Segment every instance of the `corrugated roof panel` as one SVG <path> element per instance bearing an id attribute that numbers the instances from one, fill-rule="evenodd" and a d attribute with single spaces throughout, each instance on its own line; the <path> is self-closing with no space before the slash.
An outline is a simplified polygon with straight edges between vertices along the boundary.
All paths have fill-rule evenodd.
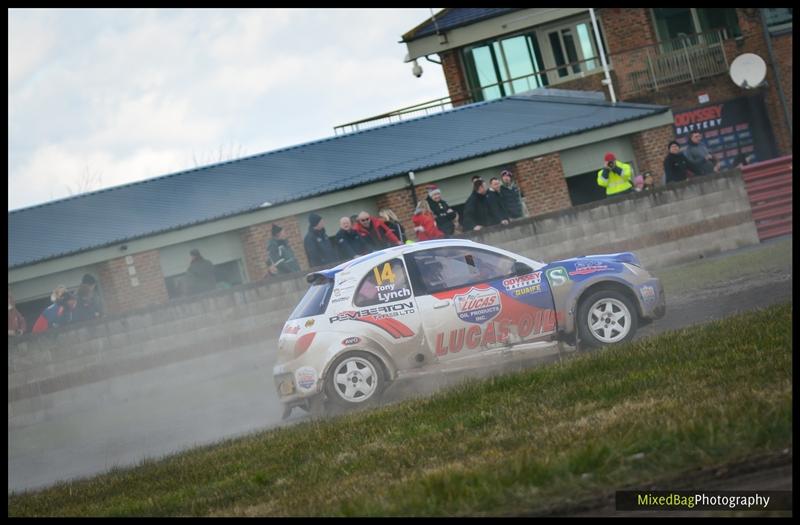
<path id="1" fill-rule="evenodd" d="M 651 115 L 668 110 L 662 106 L 622 103 L 615 105 L 590 97 L 542 96 L 530 91 L 530 94 L 460 107 L 449 111 L 309 143 L 82 195 L 10 212 L 8 264 L 11 268 L 190 225 L 256 209 L 266 202 L 276 204 L 459 161 Z"/>
<path id="2" fill-rule="evenodd" d="M 438 26 L 439 31 L 446 31 L 487 19 L 500 16 L 523 8 L 447 8 L 440 12 L 435 14 L 435 24 L 432 18 L 423 23 L 419 26 L 406 33 L 403 37 L 403 42 L 408 42 L 431 35 L 435 34 Z"/>

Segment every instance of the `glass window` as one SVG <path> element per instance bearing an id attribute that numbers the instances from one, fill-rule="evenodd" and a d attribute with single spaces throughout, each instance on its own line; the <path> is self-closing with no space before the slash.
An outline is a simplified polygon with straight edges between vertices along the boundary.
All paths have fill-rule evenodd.
<path id="1" fill-rule="evenodd" d="M 576 27 L 581 50 L 584 60 L 586 60 L 585 66 L 587 71 L 590 71 L 597 68 L 597 61 L 593 60 L 597 55 L 594 48 L 593 35 L 588 23 L 580 23 Z"/>
<path id="2" fill-rule="evenodd" d="M 290 316 L 288 320 L 291 320 L 319 315 L 323 313 L 327 307 L 333 286 L 333 280 L 323 279 L 325 280 L 319 280 L 312 285 Z"/>
<path id="3" fill-rule="evenodd" d="M 765 8 L 766 20 L 768 27 L 771 27 L 785 24 L 792 23 L 793 8 Z"/>
<path id="4" fill-rule="evenodd" d="M 463 287 L 495 279 L 508 277 L 514 275 L 514 259 L 506 256 L 481 250 L 461 247 L 446 247 L 417 252 L 410 254 L 422 283 L 425 287 L 428 294 L 455 288 Z"/>
<path id="5" fill-rule="evenodd" d="M 373 267 L 365 276 L 356 292 L 355 305 L 360 306 L 370 306 L 389 303 L 410 298 L 412 295 L 409 283 L 402 260 L 394 259 Z"/>
<path id="6" fill-rule="evenodd" d="M 564 65 L 566 61 L 559 37 L 557 32 L 550 32 L 548 36 L 555 61 L 558 66 Z M 568 70 L 565 68 L 559 68 L 558 73 L 560 77 L 568 76 Z"/>

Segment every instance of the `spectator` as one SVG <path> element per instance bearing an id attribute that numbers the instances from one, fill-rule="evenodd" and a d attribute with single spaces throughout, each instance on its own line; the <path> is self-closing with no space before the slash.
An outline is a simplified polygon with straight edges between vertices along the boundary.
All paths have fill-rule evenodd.
<path id="1" fill-rule="evenodd" d="M 380 219 L 376 217 L 371 217 L 368 212 L 363 211 L 358 214 L 357 223 L 352 226 L 358 234 L 362 236 L 372 250 L 380 250 L 390 246 L 401 245 L 400 241 L 391 229 Z"/>
<path id="2" fill-rule="evenodd" d="M 389 227 L 402 245 L 407 240 L 404 229 L 395 213 L 390 209 L 385 208 L 380 210 L 378 215 L 382 218 L 387 227 Z"/>
<path id="3" fill-rule="evenodd" d="M 692 174 L 690 165 L 686 157 L 681 153 L 679 144 L 675 141 L 671 141 L 668 146 L 668 154 L 664 160 L 663 165 L 665 176 L 665 184 L 683 181 L 691 178 Z"/>
<path id="4" fill-rule="evenodd" d="M 214 266 L 211 262 L 204 258 L 197 249 L 190 250 L 191 262 L 186 272 L 185 279 L 186 291 L 187 295 L 191 295 L 203 293 L 212 290 L 216 288 L 216 279 Z"/>
<path id="5" fill-rule="evenodd" d="M 644 177 L 641 175 L 636 175 L 633 180 L 634 186 L 634 191 L 638 193 L 639 192 L 641 192 L 644 186 Z"/>
<path id="6" fill-rule="evenodd" d="M 509 214 L 504 205 L 500 192 L 501 183 L 498 178 L 494 177 L 490 179 L 490 186 L 488 191 L 486 194 L 486 200 L 489 211 L 489 225 L 501 224 L 506 225 L 509 223 Z"/>
<path id="7" fill-rule="evenodd" d="M 517 185 L 513 182 L 513 175 L 510 170 L 504 169 L 501 173 L 502 184 L 500 187 L 500 194 L 503 204 L 511 219 L 517 219 L 524 217 L 524 211 L 521 191 Z"/>
<path id="8" fill-rule="evenodd" d="M 67 291 L 66 286 L 62 285 L 58 285 L 51 294 L 50 298 L 52 303 L 56 303 Z"/>
<path id="9" fill-rule="evenodd" d="M 473 190 L 470 196 L 465 203 L 463 216 L 462 227 L 465 232 L 470 231 L 478 231 L 489 224 L 489 212 L 488 205 L 486 201 L 486 188 L 484 183 L 481 179 L 477 179 L 473 184 Z"/>
<path id="10" fill-rule="evenodd" d="M 437 227 L 434 215 L 427 201 L 422 200 L 418 203 L 412 220 L 415 226 L 415 230 L 418 241 L 430 240 L 444 238 L 444 233 Z"/>
<path id="11" fill-rule="evenodd" d="M 72 321 L 76 322 L 92 320 L 101 317 L 102 311 L 96 291 L 96 280 L 89 274 L 85 274 L 82 279 L 82 282 L 77 291 L 77 303 L 72 315 Z"/>
<path id="12" fill-rule="evenodd" d="M 365 254 L 369 253 L 370 249 L 365 240 L 353 229 L 351 219 L 343 216 L 340 220 L 340 228 L 335 236 L 336 244 L 340 254 L 340 258 L 344 260 L 349 260 Z"/>
<path id="13" fill-rule="evenodd" d="M 602 187 L 606 188 L 606 197 L 611 196 L 624 194 L 633 191 L 633 187 L 631 183 L 632 177 L 632 169 L 630 165 L 617 160 L 613 153 L 609 152 L 604 156 L 605 166 L 597 172 L 597 184 Z"/>
<path id="14" fill-rule="evenodd" d="M 655 182 L 653 177 L 650 172 L 645 172 L 644 176 L 644 180 L 643 191 L 648 192 L 652 192 L 655 188 Z"/>
<path id="15" fill-rule="evenodd" d="M 285 230 L 277 224 L 273 224 L 271 228 L 272 237 L 267 246 L 267 253 L 268 257 L 267 262 L 267 267 L 274 267 L 274 274 L 287 274 L 301 271 L 299 264 L 293 251 L 289 244 Z"/>
<path id="16" fill-rule="evenodd" d="M 72 319 L 72 315 L 77 303 L 77 297 L 71 292 L 65 292 L 52 304 L 46 308 L 36 321 L 32 329 L 32 333 L 39 333 L 68 324 Z"/>
<path id="17" fill-rule="evenodd" d="M 453 236 L 455 230 L 455 226 L 454 222 L 458 214 L 441 198 L 441 190 L 436 186 L 431 184 L 427 186 L 428 196 L 426 200 L 435 218 L 438 229 L 447 237 Z"/>
<path id="18" fill-rule="evenodd" d="M 334 265 L 339 260 L 338 256 L 325 231 L 324 222 L 321 216 L 315 213 L 309 214 L 309 228 L 304 240 L 304 247 L 311 267 L 330 266 Z"/>
<path id="19" fill-rule="evenodd" d="M 718 171 L 720 164 L 716 161 L 707 148 L 702 142 L 702 134 L 699 132 L 692 132 L 690 136 L 690 140 L 683 154 L 686 158 L 692 172 L 698 176 L 705 175 Z"/>
<path id="20" fill-rule="evenodd" d="M 16 308 L 14 299 L 9 290 L 8 295 L 8 336 L 18 336 L 23 334 L 27 328 L 25 319 Z"/>

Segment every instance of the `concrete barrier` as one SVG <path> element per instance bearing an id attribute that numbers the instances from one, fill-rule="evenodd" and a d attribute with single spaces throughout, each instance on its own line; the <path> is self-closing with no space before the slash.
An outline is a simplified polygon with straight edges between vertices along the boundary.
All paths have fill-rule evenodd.
<path id="1" fill-rule="evenodd" d="M 274 424 L 281 419 L 272 381 L 273 349 L 283 323 L 308 287 L 303 276 L 289 276 L 267 283 L 253 283 L 122 315 L 45 333 L 9 339 L 8 384 L 9 491 L 42 486 L 60 479 L 86 475 Z M 741 172 L 733 171 L 675 184 L 649 193 L 616 197 L 483 230 L 466 237 L 544 261 L 579 255 L 625 251 L 636 251 L 646 267 L 653 268 L 674 264 L 759 242 Z"/>

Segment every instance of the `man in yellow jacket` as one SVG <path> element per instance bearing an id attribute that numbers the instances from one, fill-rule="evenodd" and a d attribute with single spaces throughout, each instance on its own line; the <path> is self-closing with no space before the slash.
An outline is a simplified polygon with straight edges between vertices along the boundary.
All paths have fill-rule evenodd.
<path id="1" fill-rule="evenodd" d="M 606 196 L 618 195 L 632 191 L 633 187 L 631 183 L 632 175 L 632 169 L 630 165 L 617 160 L 614 154 L 609 152 L 605 156 L 606 165 L 597 173 L 597 184 L 602 187 L 606 188 Z"/>

